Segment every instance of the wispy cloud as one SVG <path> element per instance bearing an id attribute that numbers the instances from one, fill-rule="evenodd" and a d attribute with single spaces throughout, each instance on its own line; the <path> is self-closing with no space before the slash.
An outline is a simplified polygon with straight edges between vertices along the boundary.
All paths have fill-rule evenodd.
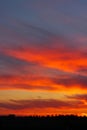
<path id="1" fill-rule="evenodd" d="M 83 100 L 87 101 L 87 94 L 78 94 L 74 95 L 67 97 L 73 99 L 78 100 Z"/>
<path id="2" fill-rule="evenodd" d="M 28 75 L 24 74 L 26 75 L 1 75 L 0 78 L 0 89 L 20 89 L 35 90 L 41 90 L 48 91 L 46 90 L 53 91 L 63 91 L 63 92 L 68 90 L 71 94 L 71 91 L 72 89 L 85 90 L 83 91 L 87 90 L 87 78 L 86 76 L 74 75 L 66 74 L 68 75 L 59 75 L 58 77 L 56 76 L 55 78 L 55 74 L 53 77 L 39 76 L 38 74 L 38 76 L 34 74 L 35 75 L 31 74 L 32 75 L 26 74 Z"/>
<path id="3" fill-rule="evenodd" d="M 74 108 L 78 107 L 83 103 L 76 101 L 71 102 L 69 101 L 56 100 L 52 99 L 33 99 L 35 100 L 31 99 L 33 100 L 11 100 L 8 102 L 0 103 L 0 107 L 8 109 L 13 109 L 13 110 L 17 109 L 18 110 L 24 109 L 27 108 L 25 109 L 32 108 L 56 108 L 60 109 L 61 107 L 61 109 L 68 108 Z"/>
<path id="4" fill-rule="evenodd" d="M 76 73 L 78 72 L 79 74 L 79 71 L 78 71 L 80 67 L 85 67 L 87 66 L 86 59 L 87 61 L 86 53 L 86 49 L 85 51 L 81 51 L 77 46 L 75 48 L 75 45 L 71 44 L 70 45 L 70 41 L 65 40 L 61 38 L 57 38 L 56 40 L 55 38 L 51 40 L 48 42 L 43 42 L 45 43 L 40 46 L 40 44 L 36 44 L 34 43 L 33 45 L 27 44 L 27 47 L 26 44 L 22 46 L 18 47 L 17 46 L 13 48 L 9 48 L 3 47 L 0 51 L 6 55 L 16 58 L 20 60 L 24 60 L 28 62 L 35 62 L 40 65 L 44 67 L 54 68 L 55 69 L 59 69 L 63 71 Z"/>

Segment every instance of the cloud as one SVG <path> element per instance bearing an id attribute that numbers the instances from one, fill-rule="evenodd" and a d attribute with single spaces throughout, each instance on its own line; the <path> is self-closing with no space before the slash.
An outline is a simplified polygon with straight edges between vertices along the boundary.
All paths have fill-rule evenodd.
<path id="1" fill-rule="evenodd" d="M 67 89 L 71 94 L 72 89 L 78 89 L 78 91 L 81 90 L 85 90 L 83 91 L 87 90 L 87 78 L 86 76 L 76 75 L 64 74 L 64 75 L 62 74 L 54 76 L 56 75 L 51 76 L 53 77 L 47 76 L 42 76 L 34 74 L 28 75 L 30 74 L 24 75 L 1 75 L 0 78 L 0 89 L 20 89 L 35 90 L 54 91 L 65 92 L 63 91 L 67 92 Z"/>
<path id="2" fill-rule="evenodd" d="M 37 63 L 33 62 L 28 62 L 21 59 L 18 59 L 15 57 L 10 56 L 0 53 L 0 76 L 3 75 L 1 76 L 6 75 L 13 75 L 11 76 L 16 75 L 21 75 L 26 74 L 27 76 L 27 73 L 31 74 L 32 73 L 32 69 L 27 69 L 30 68 L 34 68 L 34 66 L 37 66 Z"/>
<path id="3" fill-rule="evenodd" d="M 69 46 L 65 43 L 67 42 L 62 42 L 62 40 L 53 40 L 44 47 L 42 46 L 43 47 L 37 46 L 37 47 L 33 45 L 34 46 L 28 46 L 30 45 L 26 46 L 26 45 L 23 47 L 17 48 L 17 47 L 13 49 L 14 48 L 8 49 L 10 48 L 6 49 L 8 48 L 2 48 L 1 51 L 3 53 L 6 55 L 14 57 L 18 59 L 23 60 L 30 62 L 36 62 L 41 65 L 47 67 L 51 68 L 60 69 L 64 71 L 75 71 L 75 68 L 78 67 L 78 62 L 83 65 L 83 61 L 82 64 L 79 60 L 79 57 L 82 55 L 74 52 L 73 48 L 72 50 L 72 47 L 67 47 Z M 81 56 L 81 60 L 83 60 L 82 58 Z M 86 59 L 85 57 L 84 62 Z"/>
<path id="4" fill-rule="evenodd" d="M 87 101 L 87 94 L 77 94 L 75 95 L 69 96 L 67 97 L 73 99 L 78 100 L 83 100 Z"/>
<path id="5" fill-rule="evenodd" d="M 2 46 L 2 44 L 0 44 L 0 55 L 1 60 L 0 69 L 1 72 L 0 77 L 1 77 L 0 84 L 4 88 L 0 87 L 1 88 L 5 90 L 6 86 L 10 88 L 25 88 L 30 89 L 57 90 L 61 89 L 60 90 L 68 88 L 77 87 L 82 89 L 82 88 L 86 89 L 87 84 L 86 79 L 87 79 L 85 71 L 81 70 L 81 68 L 84 69 L 87 67 L 87 61 L 86 52 L 79 50 L 78 46 L 75 45 L 71 42 L 62 36 L 57 36 L 49 31 L 47 31 L 39 27 L 32 25 L 20 22 L 18 23 L 18 21 L 17 20 L 16 27 L 17 25 L 18 24 L 18 28 L 16 28 L 15 33 L 17 32 L 19 38 L 20 36 L 20 44 L 19 44 L 12 42 L 12 45 L 8 44 L 8 46 Z M 45 39 L 38 42 L 38 40 L 31 42 L 34 44 L 31 44 L 30 39 L 25 38 L 28 31 L 30 31 L 30 33 L 35 32 L 36 34 L 40 33 L 39 34 L 43 35 L 43 39 Z M 47 36 L 47 39 L 44 37 Z M 25 41 L 24 43 L 24 39 L 26 39 Z M 20 27 L 19 24 L 19 23 L 20 23 Z M 14 31 L 14 26 L 13 29 Z"/>
<path id="6" fill-rule="evenodd" d="M 26 22 L 24 22 L 18 19 L 7 18 L 8 20 L 8 24 L 9 24 L 8 26 L 4 24 L 2 25 L 1 23 L 0 28 L 0 32 L 1 36 L 0 41 L 0 46 L 4 46 L 8 48 L 17 48 L 15 47 L 19 48 L 18 47 L 22 48 L 22 45 L 24 48 L 24 45 L 31 46 L 33 46 L 31 45 L 38 47 L 36 46 L 40 47 L 39 45 L 46 46 L 46 43 L 44 42 L 48 42 L 50 38 L 53 38 L 58 36 L 54 33 L 51 33 L 53 32 L 47 30 L 42 27 L 36 26 L 32 24 L 30 24 Z"/>
<path id="7" fill-rule="evenodd" d="M 58 84 L 59 85 L 64 85 L 66 87 L 77 87 L 75 86 L 79 87 L 78 86 L 83 88 L 83 89 L 87 87 L 87 76 L 76 75 L 72 75 L 66 76 L 68 75 L 64 76 L 65 77 L 62 76 L 58 78 L 59 79 L 55 78 L 53 79 L 54 83 Z"/>
<path id="8" fill-rule="evenodd" d="M 27 75 L 23 76 L 25 75 L 22 76 L 18 75 L 20 76 L 16 75 L 1 75 L 0 78 L 0 89 L 9 89 L 7 88 L 12 89 L 21 89 L 36 90 L 54 90 L 54 88 L 51 84 L 51 82 L 49 78 L 34 76 L 32 75 L 28 76 L 30 75 L 26 76 Z"/>
<path id="9" fill-rule="evenodd" d="M 87 66 L 80 66 L 77 68 L 77 72 L 81 73 L 82 75 L 87 76 Z"/>
<path id="10" fill-rule="evenodd" d="M 76 95 L 67 96 L 67 98 L 73 101 L 76 101 L 81 102 L 82 105 L 80 106 L 83 107 L 85 109 L 86 108 L 87 110 L 87 94 L 74 94 Z"/>
<path id="11" fill-rule="evenodd" d="M 51 99 L 33 99 L 35 100 L 32 99 L 30 100 L 11 100 L 7 102 L 0 103 L 0 108 L 10 109 L 15 110 L 27 109 L 42 108 L 42 109 L 45 108 L 55 108 L 59 109 L 72 108 L 76 108 L 80 106 L 81 104 L 81 102 L 75 101 L 74 102 L 66 101 Z"/>
<path id="12" fill-rule="evenodd" d="M 87 61 L 86 53 L 86 49 L 82 51 L 81 50 L 78 46 L 79 45 L 76 45 L 72 42 L 68 40 L 62 36 L 56 36 L 50 32 L 38 27 L 31 25 L 26 25 L 26 23 L 22 24 L 22 31 L 19 31 L 19 33 L 17 34 L 20 39 L 19 41 L 21 42 L 17 43 L 19 42 L 11 42 L 11 45 L 6 46 L 6 43 L 4 46 L 0 45 L 0 51 L 1 53 L 10 57 L 16 58 L 16 59 L 25 61 L 26 62 L 32 62 L 36 63 L 41 66 L 43 67 L 47 67 L 49 68 L 61 70 L 67 72 L 78 73 L 85 74 L 84 72 L 78 71 L 80 67 L 84 67 L 83 68 L 87 67 L 87 64 L 86 59 Z M 38 41 L 38 37 L 36 35 L 35 41 L 24 37 L 26 36 L 31 37 L 31 35 L 26 35 L 26 30 L 27 32 L 29 29 L 30 33 L 33 31 L 34 33 L 36 29 L 36 33 L 37 35 L 39 30 L 40 34 L 41 34 L 42 31 L 43 38 Z M 49 34 L 48 38 L 46 40 L 45 37 Z M 33 36 L 32 38 L 34 39 Z M 18 29 L 20 30 L 20 28 Z M 25 31 L 23 31 L 24 29 Z M 32 31 L 30 31 L 31 29 Z M 21 37 L 20 35 L 21 33 Z M 23 35 L 22 33 L 23 32 Z"/>

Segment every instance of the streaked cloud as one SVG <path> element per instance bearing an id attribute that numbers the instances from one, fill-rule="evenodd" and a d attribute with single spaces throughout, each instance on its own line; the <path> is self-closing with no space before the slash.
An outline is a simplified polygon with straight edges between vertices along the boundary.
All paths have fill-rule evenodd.
<path id="1" fill-rule="evenodd" d="M 75 95 L 69 96 L 68 98 L 79 100 L 83 100 L 87 101 L 87 94 L 77 94 Z"/>
<path id="2" fill-rule="evenodd" d="M 80 102 L 76 101 L 72 102 L 68 101 L 57 100 L 51 99 L 35 99 L 33 100 L 11 100 L 5 103 L 0 103 L 0 107 L 3 108 L 16 110 L 17 109 L 18 110 L 19 108 L 19 110 L 27 108 L 27 109 L 30 108 L 56 108 L 60 109 L 61 107 L 61 109 L 68 108 L 75 108 L 81 106 L 79 105 L 84 105 Z"/>
<path id="3" fill-rule="evenodd" d="M 73 75 L 61 75 L 57 77 L 53 76 L 55 77 L 43 77 L 31 74 L 30 76 L 28 75 L 2 75 L 0 77 L 0 89 L 21 89 L 36 90 L 42 90 L 46 91 L 44 90 L 54 91 L 52 90 L 57 91 L 64 91 L 74 89 L 76 88 L 77 89 L 87 90 L 87 78 L 86 76 L 82 76 L 78 75 L 77 76 Z"/>

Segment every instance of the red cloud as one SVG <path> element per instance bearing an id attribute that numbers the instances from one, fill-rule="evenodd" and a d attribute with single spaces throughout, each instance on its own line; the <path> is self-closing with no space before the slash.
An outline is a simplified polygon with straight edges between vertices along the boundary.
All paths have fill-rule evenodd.
<path id="1" fill-rule="evenodd" d="M 46 43 L 42 44 L 42 46 L 36 45 L 38 46 L 33 45 L 25 46 L 19 49 L 20 48 L 9 49 L 3 48 L 2 47 L 1 52 L 5 54 L 16 58 L 19 59 L 29 62 L 34 62 L 44 67 L 54 68 L 55 69 L 59 69 L 67 72 L 78 73 L 84 74 L 84 72 L 80 72 L 78 71 L 80 67 L 87 67 L 87 63 L 86 50 L 85 52 L 81 52 L 78 47 L 75 47 L 75 45 L 69 43 L 70 41 L 65 40 L 61 38 L 54 38 L 49 40 L 48 39 L 48 43 L 44 42 Z"/>
<path id="2" fill-rule="evenodd" d="M 64 109 L 68 108 L 71 109 L 69 108 L 74 108 L 79 107 L 84 104 L 81 103 L 83 102 L 75 101 L 70 101 L 72 102 L 68 101 L 65 101 L 53 99 L 32 99 L 30 100 L 11 100 L 7 102 L 0 103 L 0 108 L 11 109 L 16 110 L 14 109 L 19 110 L 27 108 L 25 109 L 27 109 L 31 108 L 29 109 L 33 108 L 31 109 L 38 108 L 56 108 L 61 109 L 59 108 L 63 109 L 66 108 Z"/>
<path id="3" fill-rule="evenodd" d="M 60 75 L 57 77 L 58 76 L 54 77 L 46 77 L 34 75 L 26 75 L 28 76 L 24 75 L 22 76 L 18 75 L 20 76 L 16 75 L 4 75 L 2 76 L 1 74 L 0 79 L 0 89 L 21 89 L 36 90 L 43 90 L 56 91 L 54 90 L 59 91 L 64 91 L 69 90 L 73 88 L 75 89 L 75 88 L 77 89 L 78 88 L 82 90 L 85 89 L 83 90 L 87 90 L 87 78 L 86 76 L 74 75 Z"/>

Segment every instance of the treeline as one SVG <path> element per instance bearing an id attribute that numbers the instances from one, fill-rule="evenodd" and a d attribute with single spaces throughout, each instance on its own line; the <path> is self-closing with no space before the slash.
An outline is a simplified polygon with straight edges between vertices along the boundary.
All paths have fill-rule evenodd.
<path id="1" fill-rule="evenodd" d="M 7 116 L 0 116 L 0 130 L 13 129 L 18 129 L 33 130 L 33 129 L 40 130 L 48 129 L 63 130 L 87 130 L 87 117 L 84 116 L 84 117 L 72 115 L 68 115 L 64 116 L 65 115 L 53 116 L 26 116 L 24 117 L 20 116 L 11 115 Z"/>

